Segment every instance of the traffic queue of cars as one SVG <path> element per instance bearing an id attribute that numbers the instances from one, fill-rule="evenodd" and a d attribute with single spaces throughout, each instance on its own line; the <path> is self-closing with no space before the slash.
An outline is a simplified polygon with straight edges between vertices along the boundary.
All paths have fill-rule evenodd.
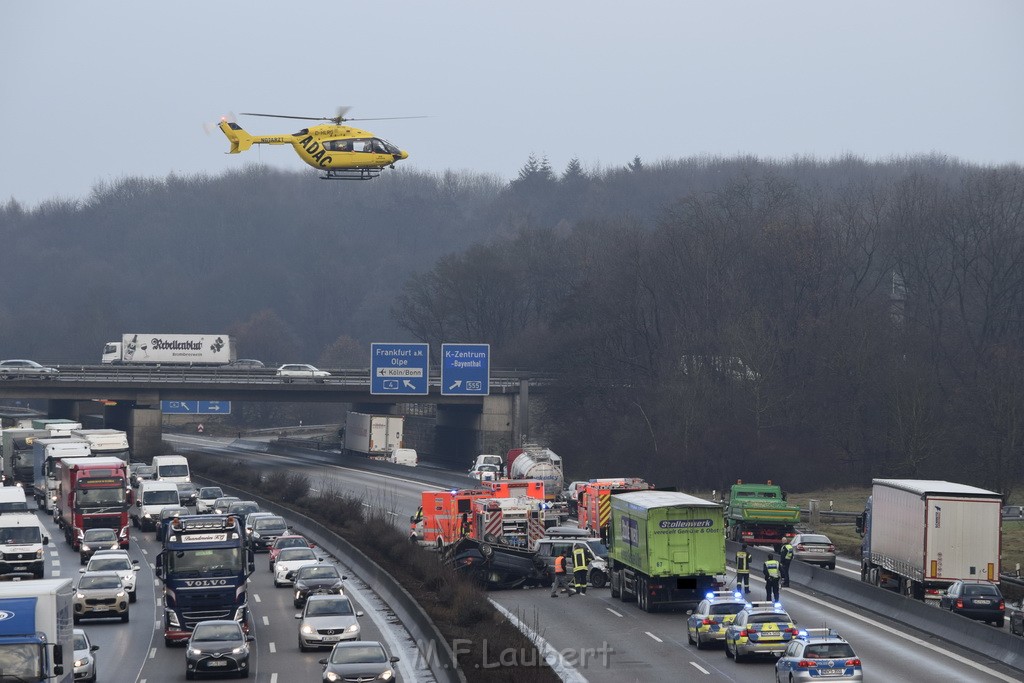
<path id="1" fill-rule="evenodd" d="M 258 503 L 224 495 L 219 487 L 192 487 L 197 514 L 234 515 L 248 551 L 267 553 L 275 587 L 289 587 L 297 613 L 296 645 L 301 652 L 330 649 L 330 654 L 321 660 L 324 681 L 355 680 L 397 681 L 395 667 L 398 657 L 390 656 L 381 643 L 361 641 L 363 611 L 357 610 L 344 590 L 345 575 L 314 552 L 315 545 L 303 536 L 292 533 L 283 516 L 260 510 Z M 91 549 L 87 566 L 82 568 L 74 604 L 74 624 L 85 618 L 119 618 L 126 623 L 129 619 L 129 604 L 135 602 L 137 565 L 124 550 Z M 198 622 L 188 639 L 185 656 L 186 679 L 213 676 L 249 677 L 251 647 L 255 639 L 239 621 L 221 619 Z M 180 498 L 168 495 L 160 508 L 147 508 L 137 521 L 140 530 L 154 530 L 157 541 L 169 541 L 173 519 L 193 514 Z M 95 658 L 91 652 L 82 652 L 82 678 L 90 678 L 84 666 L 88 662 L 95 677 Z"/>

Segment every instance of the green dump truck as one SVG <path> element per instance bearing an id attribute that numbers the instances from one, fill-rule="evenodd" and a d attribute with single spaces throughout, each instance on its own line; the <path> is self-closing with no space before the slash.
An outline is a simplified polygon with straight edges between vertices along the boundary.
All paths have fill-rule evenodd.
<path id="1" fill-rule="evenodd" d="M 649 612 L 661 608 L 693 609 L 707 593 L 725 585 L 726 561 L 723 510 L 718 504 L 679 492 L 661 491 L 639 491 L 611 495 L 611 522 L 608 537 L 611 596 L 620 598 L 624 602 L 636 600 L 640 608 Z"/>
<path id="2" fill-rule="evenodd" d="M 730 539 L 752 545 L 771 545 L 777 551 L 797 533 L 795 526 L 800 520 L 800 508 L 787 503 L 782 489 L 769 480 L 766 484 L 747 484 L 739 481 L 731 487 L 730 497 L 726 513 Z"/>

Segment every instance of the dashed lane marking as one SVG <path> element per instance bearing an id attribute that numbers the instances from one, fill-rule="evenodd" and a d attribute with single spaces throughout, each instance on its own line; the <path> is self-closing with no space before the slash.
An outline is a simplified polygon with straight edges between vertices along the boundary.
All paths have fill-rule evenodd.
<path id="1" fill-rule="evenodd" d="M 157 651 L 157 649 L 156 648 L 152 648 L 149 654 L 149 659 L 154 659 L 156 655 Z"/>
<path id="2" fill-rule="evenodd" d="M 664 641 L 650 632 L 649 631 L 644 633 L 657 642 L 660 643 L 664 642 Z"/>
<path id="3" fill-rule="evenodd" d="M 607 610 L 616 616 L 622 618 L 624 615 L 611 608 L 606 607 Z"/>
<path id="4" fill-rule="evenodd" d="M 269 617 L 266 615 L 265 614 L 262 618 L 263 623 L 265 626 L 269 626 Z"/>
<path id="5" fill-rule="evenodd" d="M 269 650 L 271 654 L 276 653 L 276 643 L 274 642 L 270 642 L 269 645 Z"/>
<path id="6" fill-rule="evenodd" d="M 255 602 L 257 603 L 261 603 L 261 599 L 259 595 L 258 594 L 254 594 L 253 597 Z"/>
<path id="7" fill-rule="evenodd" d="M 710 675 L 710 672 L 695 662 L 692 661 L 689 663 L 704 674 L 706 675 Z"/>

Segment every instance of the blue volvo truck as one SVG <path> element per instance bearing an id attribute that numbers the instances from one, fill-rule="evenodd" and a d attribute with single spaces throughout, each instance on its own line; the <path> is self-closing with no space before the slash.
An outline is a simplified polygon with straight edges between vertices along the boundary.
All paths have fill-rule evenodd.
<path id="1" fill-rule="evenodd" d="M 197 623 L 208 620 L 225 619 L 238 621 L 247 633 L 249 628 L 247 596 L 247 580 L 254 570 L 253 553 L 245 548 L 244 538 L 238 518 L 233 515 L 191 515 L 174 518 L 169 522 L 165 533 L 163 550 L 157 558 L 156 567 L 164 588 L 164 631 L 165 645 L 184 644 L 190 637 Z"/>

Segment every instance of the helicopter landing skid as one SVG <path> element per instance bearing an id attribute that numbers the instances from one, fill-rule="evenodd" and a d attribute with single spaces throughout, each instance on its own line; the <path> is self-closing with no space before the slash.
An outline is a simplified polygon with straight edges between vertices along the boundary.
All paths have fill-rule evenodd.
<path id="1" fill-rule="evenodd" d="M 370 180 L 379 177 L 381 173 L 381 168 L 368 168 L 366 169 L 338 169 L 326 170 L 320 178 L 326 180 L 336 179 L 349 180 Z"/>

